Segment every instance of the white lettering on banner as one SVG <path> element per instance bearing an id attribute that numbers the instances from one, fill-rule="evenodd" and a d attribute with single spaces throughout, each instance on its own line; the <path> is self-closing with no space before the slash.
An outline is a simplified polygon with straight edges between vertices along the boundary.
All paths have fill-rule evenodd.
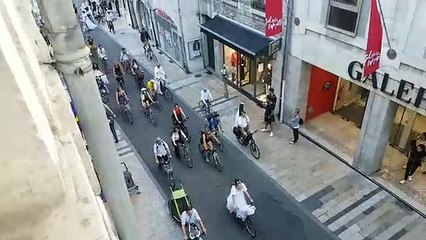
<path id="1" fill-rule="evenodd" d="M 367 54 L 366 55 L 366 59 L 365 63 L 367 67 L 369 67 L 375 64 L 380 61 L 380 59 L 381 53 L 378 51 L 375 52 L 371 51 Z"/>
<path id="2" fill-rule="evenodd" d="M 271 15 L 266 21 L 266 25 L 267 29 L 275 29 L 281 27 L 282 27 L 282 23 L 283 19 L 282 18 L 278 19 L 279 18 L 273 18 Z"/>

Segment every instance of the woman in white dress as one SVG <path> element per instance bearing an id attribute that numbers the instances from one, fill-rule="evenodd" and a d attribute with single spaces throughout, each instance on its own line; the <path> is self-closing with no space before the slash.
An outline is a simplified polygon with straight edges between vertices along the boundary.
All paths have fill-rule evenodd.
<path id="1" fill-rule="evenodd" d="M 253 200 L 250 195 L 245 184 L 240 180 L 235 178 L 234 183 L 231 187 L 230 193 L 227 198 L 227 209 L 228 209 L 230 213 L 236 213 L 236 217 L 239 218 L 244 221 L 248 215 L 250 215 L 254 214 L 255 208 L 255 207 L 248 204 L 247 203 L 247 199 L 253 204 Z"/>

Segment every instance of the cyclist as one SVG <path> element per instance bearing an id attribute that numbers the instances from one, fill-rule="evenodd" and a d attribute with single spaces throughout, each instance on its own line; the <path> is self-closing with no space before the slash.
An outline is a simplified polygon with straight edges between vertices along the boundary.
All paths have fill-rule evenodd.
<path id="1" fill-rule="evenodd" d="M 174 127 L 171 135 L 171 139 L 173 144 L 175 154 L 176 153 L 176 158 L 180 158 L 179 144 L 184 144 L 187 139 L 186 135 L 184 133 L 180 128 L 176 127 Z"/>
<path id="2" fill-rule="evenodd" d="M 149 41 L 151 41 L 151 39 L 149 34 L 144 27 L 143 29 L 142 27 L 140 34 L 140 39 L 143 44 L 143 46 L 146 52 L 147 50 L 148 52 L 149 45 Z"/>
<path id="3" fill-rule="evenodd" d="M 120 53 L 120 61 L 127 71 L 127 69 L 130 69 L 131 59 L 131 58 L 126 49 L 127 48 L 122 48 L 121 52 Z"/>
<path id="4" fill-rule="evenodd" d="M 200 143 L 203 147 L 203 152 L 205 155 L 206 162 L 207 161 L 209 161 L 208 154 L 212 151 L 213 151 L 214 146 L 213 145 L 213 140 L 214 140 L 219 144 L 221 144 L 213 132 L 209 131 L 201 131 L 201 134 Z"/>
<path id="5" fill-rule="evenodd" d="M 148 112 L 149 107 L 154 103 L 154 101 L 151 95 L 147 90 L 146 88 L 143 88 L 141 89 L 140 98 L 143 109 L 145 109 L 145 114 L 149 113 Z"/>
<path id="6" fill-rule="evenodd" d="M 249 117 L 244 113 L 246 112 L 242 111 L 241 112 L 237 119 L 237 126 L 239 130 L 241 136 L 242 135 L 246 140 L 247 135 L 249 132 L 249 121 L 250 123 Z"/>
<path id="7" fill-rule="evenodd" d="M 142 67 L 138 66 L 140 65 L 134 60 L 134 62 L 132 66 L 132 70 L 134 75 L 136 84 L 138 87 L 140 89 L 144 87 L 144 72 L 142 68 Z"/>
<path id="8" fill-rule="evenodd" d="M 105 48 L 104 49 L 103 45 L 99 45 L 98 50 L 97 48 L 97 53 L 98 57 L 101 61 L 102 64 L 105 69 L 106 72 L 108 70 L 107 55 Z"/>
<path id="9" fill-rule="evenodd" d="M 183 125 L 186 118 L 186 117 L 185 113 L 184 113 L 182 108 L 181 108 L 176 102 L 172 111 L 172 117 L 173 125 L 178 126 L 179 126 Z"/>
<path id="10" fill-rule="evenodd" d="M 125 87 L 124 78 L 125 73 L 121 64 L 119 63 L 121 62 L 115 61 L 112 68 L 113 70 L 113 74 L 115 77 L 119 86 L 122 88 L 124 88 Z"/>
<path id="11" fill-rule="evenodd" d="M 127 95 L 123 89 L 119 86 L 118 85 L 116 92 L 116 101 L 117 105 L 119 105 L 121 110 L 124 110 L 127 106 L 127 105 L 130 101 Z"/>
<path id="12" fill-rule="evenodd" d="M 196 209 L 191 206 L 187 206 L 185 210 L 181 215 L 181 227 L 184 237 L 184 239 L 188 239 L 187 226 L 187 225 L 194 224 L 204 233 L 202 234 L 206 234 L 206 229 Z"/>
<path id="13" fill-rule="evenodd" d="M 163 164 L 168 161 L 171 156 L 170 150 L 166 142 L 159 137 L 158 136 L 153 146 L 153 148 L 154 156 L 159 168 L 162 169 Z"/>
<path id="14" fill-rule="evenodd" d="M 227 208 L 231 214 L 235 214 L 236 216 L 237 217 L 243 220 L 247 217 L 247 212 L 250 207 L 247 203 L 246 199 L 248 199 L 252 205 L 253 201 L 253 200 L 248 191 L 246 185 L 240 180 L 235 178 L 234 183 L 231 187 L 230 193 L 227 198 Z"/>
<path id="15" fill-rule="evenodd" d="M 224 132 L 222 128 L 221 121 L 217 112 L 213 112 L 207 117 L 208 125 L 208 129 L 216 134 L 219 131 Z"/>
<path id="16" fill-rule="evenodd" d="M 92 37 L 90 36 L 88 36 L 87 41 L 87 46 L 89 47 L 90 51 L 90 56 L 96 57 L 95 56 L 97 52 L 97 48 Z"/>
<path id="17" fill-rule="evenodd" d="M 204 87 L 200 94 L 200 100 L 203 104 L 204 106 L 202 107 L 206 109 L 209 104 L 213 101 L 213 98 L 210 92 L 207 88 Z"/>

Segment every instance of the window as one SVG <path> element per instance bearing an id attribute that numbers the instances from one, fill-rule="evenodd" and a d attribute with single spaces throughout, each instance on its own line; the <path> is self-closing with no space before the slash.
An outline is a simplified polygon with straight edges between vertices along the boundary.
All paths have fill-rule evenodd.
<path id="1" fill-rule="evenodd" d="M 262 11 L 264 12 L 266 9 L 266 0 L 251 0 L 251 6 L 252 8 L 257 10 Z"/>
<path id="2" fill-rule="evenodd" d="M 328 12 L 327 25 L 332 28 L 353 35 L 355 35 L 357 28 L 359 16 L 360 15 L 361 3 L 362 0 L 329 0 L 329 7 Z"/>

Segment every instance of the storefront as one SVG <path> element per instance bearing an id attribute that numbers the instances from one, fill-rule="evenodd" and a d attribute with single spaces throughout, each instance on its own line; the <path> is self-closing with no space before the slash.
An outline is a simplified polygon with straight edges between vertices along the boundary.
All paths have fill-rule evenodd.
<path id="1" fill-rule="evenodd" d="M 173 20 L 166 12 L 158 8 L 154 10 L 155 14 L 155 19 L 158 32 L 159 43 L 159 47 L 171 58 L 178 64 L 182 66 L 184 65 L 183 60 L 184 56 L 183 49 L 183 42 L 181 37 L 178 33 L 178 29 Z"/>
<path id="2" fill-rule="evenodd" d="M 127 0 L 127 6 L 128 12 L 129 10 L 131 24 L 132 28 L 137 29 L 138 29 L 138 27 L 137 23 L 135 10 L 133 6 L 134 6 L 134 1 L 137 1 L 135 0 Z"/>
<path id="3" fill-rule="evenodd" d="M 363 124 L 367 104 L 369 100 L 370 90 L 366 88 L 368 85 L 357 84 L 353 79 L 349 80 L 335 75 L 318 67 L 312 65 L 310 77 L 306 113 L 306 118 L 308 125 L 311 120 L 314 124 L 310 126 L 319 129 L 329 129 L 336 128 L 336 133 L 330 130 L 322 134 L 329 135 L 329 139 L 335 140 L 339 139 L 338 135 L 343 134 L 337 126 L 342 125 L 339 123 L 342 119 L 353 124 L 349 125 L 343 125 L 346 127 L 345 131 L 350 132 L 353 139 L 346 138 L 347 142 L 357 143 L 360 137 L 361 132 L 361 128 Z M 407 107 L 398 104 L 398 108 L 390 131 L 390 135 L 388 141 L 390 146 L 402 152 L 406 152 L 410 140 L 414 139 L 424 132 L 426 132 L 426 117 Z M 347 126 L 352 126 L 358 128 L 358 130 L 349 130 Z M 318 118 L 325 118 L 317 122 Z M 332 126 L 327 128 L 326 124 Z M 327 119 L 323 115 L 328 115 Z"/>
<path id="4" fill-rule="evenodd" d="M 206 34 L 207 42 L 208 57 L 209 61 L 208 66 L 221 69 L 224 67 L 214 65 L 215 58 L 220 57 L 226 69 L 226 79 L 230 85 L 251 99 L 259 103 L 264 100 L 268 88 L 270 88 L 272 79 L 272 66 L 273 56 L 281 47 L 281 39 L 273 40 L 265 37 L 257 33 L 242 27 L 220 16 L 216 16 L 212 19 L 208 20 L 200 26 L 202 32 Z M 221 47 L 219 55 L 214 49 L 213 44 L 213 40 L 221 42 Z"/>
<path id="5" fill-rule="evenodd" d="M 155 36 L 153 26 L 151 19 L 151 17 L 150 10 L 142 0 L 138 0 L 137 6 L 139 19 L 142 26 L 139 26 L 140 29 L 144 28 L 148 31 L 150 35 L 152 40 L 155 40 Z"/>

